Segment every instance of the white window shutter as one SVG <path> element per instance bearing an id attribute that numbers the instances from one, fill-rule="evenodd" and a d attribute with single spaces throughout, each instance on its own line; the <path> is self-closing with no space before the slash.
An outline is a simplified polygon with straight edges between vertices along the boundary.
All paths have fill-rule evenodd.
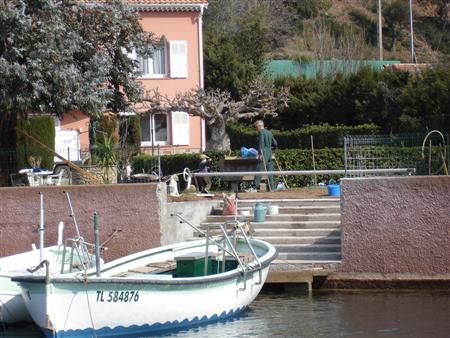
<path id="1" fill-rule="evenodd" d="M 187 41 L 170 41 L 170 78 L 188 78 L 187 53 Z"/>
<path id="2" fill-rule="evenodd" d="M 172 112 L 172 145 L 189 145 L 189 135 L 190 137 L 189 128 L 189 117 L 188 113 L 180 111 Z"/>

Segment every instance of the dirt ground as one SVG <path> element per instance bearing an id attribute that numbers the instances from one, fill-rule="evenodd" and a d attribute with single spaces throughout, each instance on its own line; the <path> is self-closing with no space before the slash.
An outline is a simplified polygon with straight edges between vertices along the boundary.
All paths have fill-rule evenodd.
<path id="1" fill-rule="evenodd" d="M 322 198 L 328 196 L 326 187 L 314 187 L 312 188 L 294 188 L 282 191 L 264 192 L 251 193 L 243 192 L 238 192 L 238 199 L 287 199 L 310 198 Z M 178 197 L 168 197 L 168 201 L 176 202 L 187 201 L 198 201 L 210 199 L 222 199 L 223 191 L 217 191 L 213 192 L 214 196 L 207 197 L 201 196 L 197 196 L 196 193 L 183 193 Z"/>

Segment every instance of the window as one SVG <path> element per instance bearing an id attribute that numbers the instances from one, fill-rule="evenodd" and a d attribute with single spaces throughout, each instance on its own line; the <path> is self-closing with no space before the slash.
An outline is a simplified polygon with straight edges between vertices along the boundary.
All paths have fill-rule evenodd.
<path id="1" fill-rule="evenodd" d="M 168 144 L 168 115 L 166 114 L 159 113 L 151 115 L 141 116 L 141 142 L 149 146 L 152 142 L 152 138 L 154 144 Z"/>
<path id="2" fill-rule="evenodd" d="M 172 117 L 172 145 L 189 145 L 189 117 L 188 113 L 180 111 L 176 111 L 171 113 Z"/>
<path id="3" fill-rule="evenodd" d="M 156 45 L 152 55 L 144 57 L 140 56 L 137 56 L 138 66 L 138 71 L 140 72 L 142 77 L 162 77 L 166 76 L 166 51 L 165 44 Z"/>
<path id="4" fill-rule="evenodd" d="M 187 41 L 170 41 L 170 78 L 188 78 L 187 55 Z"/>

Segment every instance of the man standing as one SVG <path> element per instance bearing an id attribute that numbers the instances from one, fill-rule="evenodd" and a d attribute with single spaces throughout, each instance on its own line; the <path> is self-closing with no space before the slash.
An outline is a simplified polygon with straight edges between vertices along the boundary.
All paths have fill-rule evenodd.
<path id="1" fill-rule="evenodd" d="M 264 128 L 264 123 L 261 119 L 255 122 L 255 127 L 258 132 L 257 141 L 257 147 L 259 155 L 259 160 L 257 168 L 258 171 L 273 171 L 274 169 L 272 157 L 272 147 L 277 147 L 277 142 L 270 131 Z M 255 176 L 253 187 L 251 190 L 255 191 L 259 190 L 261 180 L 261 176 Z M 269 175 L 268 178 L 269 190 L 274 190 L 273 175 Z"/>

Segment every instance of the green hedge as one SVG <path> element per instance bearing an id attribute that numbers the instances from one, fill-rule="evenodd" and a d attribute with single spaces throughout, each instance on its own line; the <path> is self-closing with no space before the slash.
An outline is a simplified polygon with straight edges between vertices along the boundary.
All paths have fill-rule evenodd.
<path id="1" fill-rule="evenodd" d="M 280 165 L 283 170 L 313 170 L 311 151 L 304 149 L 287 149 L 285 150 L 276 150 L 275 155 Z M 161 168 L 164 175 L 168 175 L 182 172 L 187 167 L 192 171 L 198 168 L 199 159 L 200 154 L 180 154 L 176 155 L 167 155 L 161 156 Z M 344 157 L 342 149 L 336 149 L 326 148 L 315 151 L 316 169 L 342 169 L 344 166 Z M 133 158 L 133 172 L 138 173 L 145 172 L 150 173 L 152 168 L 157 167 L 157 159 L 147 155 L 141 155 Z M 312 176 L 292 176 L 288 178 L 288 184 L 293 187 L 298 187 L 312 184 Z M 212 159 L 211 171 L 220 171 L 219 164 L 221 158 L 223 158 L 229 152 L 217 151 L 204 152 Z M 213 189 L 224 188 L 219 178 L 213 178 Z M 320 176 L 317 181 L 331 179 L 338 179 L 338 176 Z M 230 154 L 236 156 L 238 152 L 233 152 Z"/>
<path id="2" fill-rule="evenodd" d="M 53 154 L 44 149 L 20 133 L 17 133 L 17 166 L 19 169 L 29 167 L 31 167 L 30 158 L 33 157 L 41 160 L 40 167 L 46 169 L 53 170 L 54 160 Z M 49 116 L 35 116 L 18 121 L 17 127 L 40 141 L 51 149 L 54 149 L 55 145 L 55 125 L 53 117 Z"/>
<path id="3" fill-rule="evenodd" d="M 380 157 L 378 161 L 378 167 L 385 168 L 397 168 L 401 167 L 416 168 L 417 174 L 421 175 L 428 174 L 428 167 L 427 160 L 421 158 L 421 147 L 387 147 L 385 148 L 380 148 Z M 313 164 L 311 150 L 307 149 L 277 149 L 274 153 L 278 163 L 279 167 L 275 164 L 275 170 L 313 170 Z M 161 166 L 164 175 L 168 175 L 182 172 L 186 167 L 192 170 L 197 170 L 199 161 L 199 154 L 181 154 L 177 155 L 169 155 L 161 156 Z M 317 170 L 336 169 L 344 169 L 345 165 L 344 158 L 344 150 L 341 148 L 323 148 L 315 150 L 315 166 Z M 146 155 L 134 156 L 133 165 L 134 173 L 149 172 L 151 168 L 157 165 L 157 159 Z M 310 176 L 288 176 L 287 180 L 290 187 L 302 187 L 312 185 L 314 177 Z M 212 171 L 220 171 L 219 162 L 227 153 L 219 151 L 205 153 L 212 158 Z M 439 158 L 439 148 L 433 148 L 432 165 L 433 171 L 437 170 L 440 166 L 442 161 Z M 338 180 L 343 175 L 317 175 L 317 182 L 327 182 L 331 179 Z M 219 178 L 213 178 L 213 189 L 224 188 Z M 371 168 L 373 159 L 368 159 L 367 167 Z M 235 151 L 230 154 L 236 156 L 238 152 Z M 372 153 L 376 150 L 373 146 L 371 148 Z M 360 162 L 361 166 L 366 164 Z"/>
<path id="4" fill-rule="evenodd" d="M 124 136 L 125 138 L 126 144 L 134 147 L 139 148 L 141 141 L 141 123 L 140 116 L 141 115 L 137 114 L 132 116 L 121 117 L 119 120 L 119 133 L 122 140 Z"/>
<path id="5" fill-rule="evenodd" d="M 341 125 L 333 126 L 326 124 L 321 125 L 312 125 L 299 129 L 283 131 L 277 130 L 271 130 L 278 143 L 278 149 L 311 149 L 311 134 L 313 137 L 315 148 L 335 148 L 343 146 L 343 137 L 348 134 L 357 135 L 373 135 L 379 133 L 379 127 L 373 124 L 366 124 L 355 126 L 345 126 Z M 230 137 L 232 150 L 238 150 L 242 147 L 255 147 L 257 132 L 251 126 L 240 124 L 232 124 L 227 127 L 227 131 Z"/>

